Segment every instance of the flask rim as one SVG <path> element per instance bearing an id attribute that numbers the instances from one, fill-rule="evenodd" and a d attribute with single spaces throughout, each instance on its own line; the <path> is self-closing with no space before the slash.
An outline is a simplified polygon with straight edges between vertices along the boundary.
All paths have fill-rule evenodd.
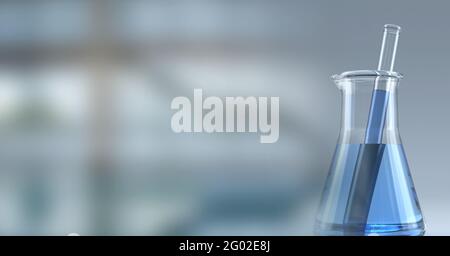
<path id="1" fill-rule="evenodd" d="M 402 74 L 397 72 L 380 70 L 355 70 L 351 71 L 346 71 L 340 74 L 336 74 L 331 76 L 331 80 L 338 81 L 344 79 L 368 79 L 383 78 L 387 79 L 390 78 L 397 79 L 399 80 L 403 78 Z"/>

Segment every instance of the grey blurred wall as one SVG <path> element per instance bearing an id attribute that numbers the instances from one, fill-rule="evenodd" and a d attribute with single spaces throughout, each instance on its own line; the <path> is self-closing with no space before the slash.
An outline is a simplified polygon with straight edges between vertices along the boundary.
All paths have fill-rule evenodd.
<path id="1" fill-rule="evenodd" d="M 311 234 L 315 213 L 339 130 L 339 95 L 329 76 L 347 70 L 376 68 L 383 24 L 392 23 L 403 26 L 395 69 L 405 75 L 399 90 L 400 129 L 429 235 L 449 235 L 450 190 L 446 143 L 450 142 L 448 66 L 450 38 L 447 27 L 450 22 L 449 1 L 218 1 L 132 1 L 1 1 L 0 6 L 0 97 L 3 103 L 0 113 L 1 126 L 0 165 L 0 232 L 4 234 L 65 234 L 73 232 L 84 234 Z M 206 96 L 280 96 L 280 140 L 274 144 L 260 144 L 256 134 L 174 134 L 170 128 L 170 103 L 174 96 L 192 96 L 194 88 L 202 88 Z"/>

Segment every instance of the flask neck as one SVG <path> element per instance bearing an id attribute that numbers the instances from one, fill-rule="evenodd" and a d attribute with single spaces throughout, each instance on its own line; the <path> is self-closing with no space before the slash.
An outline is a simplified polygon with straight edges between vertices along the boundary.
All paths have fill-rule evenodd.
<path id="1" fill-rule="evenodd" d="M 346 144 L 357 144 L 370 143 L 372 142 L 367 142 L 368 132 L 368 123 L 371 100 L 374 93 L 386 93 L 387 99 L 384 118 L 384 125 L 381 132 L 381 142 L 384 144 L 400 144 L 401 142 L 398 126 L 397 93 L 397 88 L 398 80 L 386 80 L 381 84 L 374 81 L 371 86 L 357 84 L 352 81 L 345 85 L 340 87 L 342 97 L 341 112 L 341 126 L 339 139 L 339 143 Z"/>

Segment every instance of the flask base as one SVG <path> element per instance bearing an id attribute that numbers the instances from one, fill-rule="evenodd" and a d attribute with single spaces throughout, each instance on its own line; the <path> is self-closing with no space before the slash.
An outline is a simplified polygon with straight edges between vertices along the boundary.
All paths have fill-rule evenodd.
<path id="1" fill-rule="evenodd" d="M 367 224 L 363 233 L 357 228 L 353 228 L 349 225 L 337 224 L 323 223 L 317 222 L 315 228 L 315 234 L 321 236 L 420 236 L 424 235 L 425 231 L 424 224 L 422 220 L 416 223 L 394 224 Z"/>

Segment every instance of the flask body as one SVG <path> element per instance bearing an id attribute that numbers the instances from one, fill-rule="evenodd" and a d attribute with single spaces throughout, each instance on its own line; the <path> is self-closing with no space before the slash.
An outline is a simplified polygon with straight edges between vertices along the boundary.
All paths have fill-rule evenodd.
<path id="1" fill-rule="evenodd" d="M 333 77 L 341 93 L 341 125 L 339 137 L 323 192 L 315 226 L 315 232 L 319 235 L 422 235 L 424 231 L 423 219 L 404 149 L 401 140 L 398 127 L 397 100 L 397 88 L 402 75 L 394 72 L 376 71 L 351 71 Z M 372 109 L 369 105 L 374 104 L 384 104 L 385 113 L 369 113 Z M 383 95 L 384 102 L 377 102 L 378 94 Z M 376 122 L 381 127 L 373 126 L 371 122 Z"/>

